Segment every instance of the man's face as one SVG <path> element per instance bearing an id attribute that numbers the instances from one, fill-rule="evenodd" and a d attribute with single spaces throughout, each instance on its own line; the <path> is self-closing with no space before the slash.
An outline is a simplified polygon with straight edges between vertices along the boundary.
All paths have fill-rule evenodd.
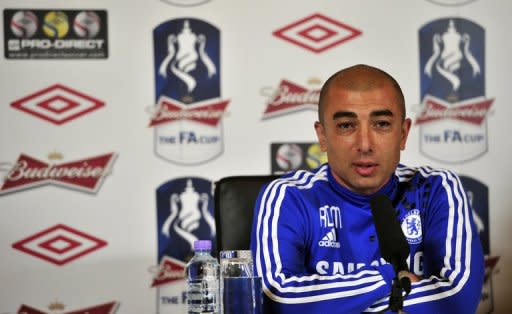
<path id="1" fill-rule="evenodd" d="M 402 122 L 402 114 L 396 93 L 391 84 L 386 84 L 380 87 L 362 91 L 355 91 L 337 88 L 334 82 L 328 91 L 325 99 L 324 118 L 324 124 L 315 123 L 315 128 L 321 149 L 326 152 L 333 176 L 342 185 L 354 192 L 367 195 L 375 193 L 386 184 L 398 164 L 400 157 L 400 151 L 404 149 L 411 122 L 408 118 Z"/>

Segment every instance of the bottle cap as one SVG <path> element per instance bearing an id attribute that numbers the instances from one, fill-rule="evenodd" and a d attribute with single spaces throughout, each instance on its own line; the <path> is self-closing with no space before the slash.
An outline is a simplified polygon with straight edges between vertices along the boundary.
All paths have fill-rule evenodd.
<path id="1" fill-rule="evenodd" d="M 194 243 L 194 251 L 201 250 L 211 250 L 212 245 L 211 240 L 196 240 Z"/>

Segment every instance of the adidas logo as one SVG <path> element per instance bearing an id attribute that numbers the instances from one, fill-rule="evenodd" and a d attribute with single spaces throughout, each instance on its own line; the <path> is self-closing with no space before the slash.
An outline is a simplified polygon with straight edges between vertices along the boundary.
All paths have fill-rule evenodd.
<path id="1" fill-rule="evenodd" d="M 337 242 L 335 229 L 333 227 L 318 243 L 319 246 L 323 247 L 340 248 L 340 246 L 341 246 L 339 242 Z"/>

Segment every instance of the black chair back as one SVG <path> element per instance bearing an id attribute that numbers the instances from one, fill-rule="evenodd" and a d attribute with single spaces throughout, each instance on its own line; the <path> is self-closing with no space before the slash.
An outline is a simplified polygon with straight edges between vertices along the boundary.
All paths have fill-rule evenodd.
<path id="1" fill-rule="evenodd" d="M 224 250 L 246 250 L 250 249 L 250 240 L 255 202 L 262 186 L 279 177 L 278 175 L 257 175 L 253 176 L 232 176 L 223 178 L 215 182 L 214 197 L 214 208 L 216 231 L 217 252 Z"/>

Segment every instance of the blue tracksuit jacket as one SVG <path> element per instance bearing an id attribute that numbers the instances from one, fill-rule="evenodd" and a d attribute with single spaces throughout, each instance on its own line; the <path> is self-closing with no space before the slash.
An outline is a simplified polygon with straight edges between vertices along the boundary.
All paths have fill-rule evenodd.
<path id="1" fill-rule="evenodd" d="M 359 195 L 348 190 L 335 181 L 327 164 L 310 172 L 301 170 L 284 176 L 270 183 L 260 192 L 255 209 L 251 242 L 255 271 L 262 278 L 264 294 L 264 314 L 302 313 L 323 314 L 381 312 L 387 309 L 394 270 L 380 255 L 377 237 L 369 204 L 370 196 Z M 423 278 L 420 282 L 413 283 L 411 292 L 404 302 L 404 309 L 408 314 L 421 313 L 475 313 L 479 301 L 484 277 L 483 254 L 468 200 L 458 177 L 453 172 L 427 167 L 413 168 L 399 165 L 389 181 L 378 193 L 389 196 L 398 212 L 398 218 L 410 248 L 408 263 L 410 271 Z"/>

